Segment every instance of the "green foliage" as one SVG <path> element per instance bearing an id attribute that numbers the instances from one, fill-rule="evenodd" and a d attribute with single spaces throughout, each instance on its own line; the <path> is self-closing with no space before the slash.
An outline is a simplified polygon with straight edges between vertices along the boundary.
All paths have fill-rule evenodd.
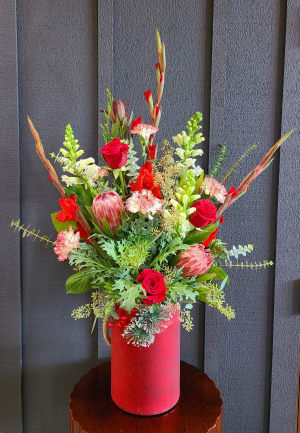
<path id="1" fill-rule="evenodd" d="M 141 294 L 145 295 L 146 293 L 142 287 L 141 284 L 136 284 L 131 281 L 124 281 L 123 289 L 121 290 L 120 291 L 120 296 L 118 300 L 120 303 L 121 301 L 120 307 L 125 309 L 126 311 L 131 312 L 132 309 L 138 307 L 141 300 Z M 120 285 L 119 284 L 118 289 L 120 289 Z"/>
<path id="2" fill-rule="evenodd" d="M 219 144 L 218 147 L 217 152 L 212 165 L 207 176 L 210 177 L 216 178 L 219 174 L 220 173 L 228 155 L 228 148 L 227 144 Z"/>
<path id="3" fill-rule="evenodd" d="M 26 228 L 22 223 L 22 226 L 20 222 L 20 219 L 16 220 L 12 220 L 10 225 L 14 230 L 15 231 L 19 231 L 22 235 L 23 238 L 28 237 L 32 237 L 33 241 L 38 240 L 44 244 L 46 246 L 51 246 L 55 245 L 55 242 L 51 240 L 51 237 L 46 235 L 40 235 L 40 230 L 30 229 L 30 225 L 29 224 Z"/>
<path id="4" fill-rule="evenodd" d="M 136 158 L 137 153 L 134 149 L 134 145 L 132 140 L 130 140 L 129 143 L 129 150 L 127 154 L 126 174 L 129 178 L 134 179 L 136 179 L 138 175 L 139 171 L 139 167 L 137 164 L 138 160 L 137 156 Z"/>
<path id="5" fill-rule="evenodd" d="M 215 222 L 217 223 L 210 224 L 206 226 L 201 229 L 195 229 L 188 233 L 184 240 L 187 244 L 191 245 L 196 243 L 200 243 L 204 241 L 208 238 L 211 233 L 217 229 L 219 225 L 219 221 Z"/>
<path id="6" fill-rule="evenodd" d="M 70 226 L 75 230 L 77 230 L 78 229 L 76 221 L 68 221 L 62 222 L 57 219 L 58 212 L 54 212 L 56 213 L 51 213 L 51 219 L 54 227 L 57 232 L 59 232 L 63 230 L 68 230 Z"/>
<path id="7" fill-rule="evenodd" d="M 260 263 L 254 262 L 247 262 L 249 261 L 238 263 L 234 263 L 231 261 L 226 261 L 221 265 L 223 266 L 231 268 L 251 269 L 255 270 L 260 269 L 266 269 L 274 264 L 273 261 L 264 260 L 263 262 L 258 262 Z"/>
<path id="8" fill-rule="evenodd" d="M 112 107 L 113 102 L 113 98 L 109 89 L 106 90 L 107 102 L 107 110 L 103 112 L 105 119 L 105 124 L 100 124 L 100 126 L 105 144 L 111 141 L 110 121 L 110 114 Z"/>
<path id="9" fill-rule="evenodd" d="M 257 145 L 253 144 L 255 145 L 250 146 L 240 158 L 229 168 L 223 177 L 221 181 L 222 184 L 224 184 L 228 182 L 232 177 L 234 175 L 238 168 L 244 160 L 244 159 L 250 155 L 252 151 L 256 149 Z"/>
<path id="10" fill-rule="evenodd" d="M 90 272 L 88 271 L 81 271 L 71 275 L 66 281 L 66 293 L 69 294 L 80 294 L 88 291 L 92 289 L 91 278 Z"/>
<path id="11" fill-rule="evenodd" d="M 228 277 L 227 273 L 221 268 L 216 266 L 211 266 L 208 272 L 214 274 L 214 277 L 211 279 L 219 280 L 223 280 Z M 198 278 L 197 281 L 199 281 Z"/>
<path id="12" fill-rule="evenodd" d="M 180 238 L 172 238 L 168 233 L 163 233 L 156 243 L 157 248 L 157 252 L 155 256 L 150 265 L 150 267 L 159 270 L 162 264 L 168 262 L 171 258 L 177 254 L 177 252 L 185 249 L 190 248 L 188 244 L 183 242 Z"/>
<path id="13" fill-rule="evenodd" d="M 122 335 L 127 341 L 127 342 L 139 347 L 148 347 L 154 342 L 156 334 L 160 333 L 163 328 L 168 326 L 164 323 L 170 320 L 174 313 L 169 305 L 163 305 L 158 304 L 151 307 L 143 306 L 131 320 L 125 329 Z"/>
<path id="14" fill-rule="evenodd" d="M 235 313 L 233 309 L 225 303 L 225 295 L 221 287 L 219 287 L 216 283 L 212 282 L 207 282 L 201 284 L 198 289 L 199 292 L 198 299 L 206 303 L 211 307 L 215 308 L 229 320 L 235 318 Z"/>
<path id="15" fill-rule="evenodd" d="M 252 252 L 254 247 L 252 244 L 250 244 L 243 246 L 239 245 L 238 247 L 234 246 L 233 246 L 231 250 L 227 251 L 227 255 L 229 259 L 229 257 L 235 257 L 237 260 L 240 254 L 241 255 L 246 256 L 247 253 L 251 253 Z"/>

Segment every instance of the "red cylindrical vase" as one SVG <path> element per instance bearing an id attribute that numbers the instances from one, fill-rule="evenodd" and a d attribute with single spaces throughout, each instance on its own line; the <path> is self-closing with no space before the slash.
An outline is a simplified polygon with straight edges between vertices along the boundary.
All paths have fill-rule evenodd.
<path id="1" fill-rule="evenodd" d="M 161 329 L 160 333 L 155 335 L 155 341 L 148 347 L 138 347 L 128 342 L 122 335 L 125 325 L 119 326 L 112 327 L 111 350 L 111 395 L 114 402 L 121 409 L 132 414 L 147 416 L 160 414 L 166 412 L 175 406 L 178 401 L 180 393 L 180 329 L 179 312 L 177 309 L 173 316 L 165 323 L 167 327 Z"/>

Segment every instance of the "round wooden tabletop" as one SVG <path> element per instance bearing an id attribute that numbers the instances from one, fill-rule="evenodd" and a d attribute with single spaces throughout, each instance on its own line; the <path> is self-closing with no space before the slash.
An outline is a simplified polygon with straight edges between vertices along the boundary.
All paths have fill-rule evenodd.
<path id="1" fill-rule="evenodd" d="M 125 413 L 114 405 L 110 396 L 110 362 L 106 362 L 90 370 L 75 386 L 70 397 L 70 433 L 189 433 L 222 433 L 222 401 L 220 393 L 215 384 L 209 377 L 197 368 L 181 361 L 181 395 L 178 403 L 171 411 L 163 415 L 146 417 L 132 415 Z"/>

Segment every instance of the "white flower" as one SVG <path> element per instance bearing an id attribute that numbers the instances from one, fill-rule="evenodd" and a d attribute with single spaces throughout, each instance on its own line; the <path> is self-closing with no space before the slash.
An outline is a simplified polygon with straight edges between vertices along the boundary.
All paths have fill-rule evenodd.
<path id="1" fill-rule="evenodd" d="M 186 168 L 191 167 L 195 168 L 196 159 L 194 158 L 187 158 L 186 162 L 185 160 L 185 166 L 188 167 Z"/>
<path id="2" fill-rule="evenodd" d="M 185 153 L 184 149 L 180 148 L 176 148 L 175 152 L 178 156 L 180 159 L 184 159 L 184 155 Z"/>
<path id="3" fill-rule="evenodd" d="M 94 164 L 95 162 L 94 158 L 88 157 L 90 158 L 82 159 L 76 162 L 75 166 L 77 170 L 82 171 L 86 170 L 90 164 Z"/>
<path id="4" fill-rule="evenodd" d="M 203 151 L 202 149 L 195 149 L 197 150 L 193 150 L 192 155 L 193 157 L 202 156 L 204 152 Z"/>
<path id="5" fill-rule="evenodd" d="M 99 167 L 97 165 L 93 164 L 91 164 L 85 169 L 85 173 L 88 178 L 91 179 L 96 179 L 98 176 Z"/>
<path id="6" fill-rule="evenodd" d="M 183 138 L 181 134 L 180 133 L 178 134 L 177 135 L 172 137 L 173 141 L 180 146 L 184 145 L 183 144 Z"/>
<path id="7" fill-rule="evenodd" d="M 76 177 L 71 177 L 64 175 L 62 175 L 61 178 L 64 183 L 66 183 L 67 188 L 68 187 L 74 185 L 80 184 L 81 183 L 79 179 Z"/>
<path id="8" fill-rule="evenodd" d="M 193 174 L 197 177 L 199 177 L 203 171 L 203 170 L 200 166 L 196 166 L 193 170 Z"/>

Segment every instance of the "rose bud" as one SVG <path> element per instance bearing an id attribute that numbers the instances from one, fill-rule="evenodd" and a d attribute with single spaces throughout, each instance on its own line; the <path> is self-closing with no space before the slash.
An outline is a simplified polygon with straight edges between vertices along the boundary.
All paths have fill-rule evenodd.
<path id="1" fill-rule="evenodd" d="M 141 281 L 142 286 L 148 295 L 144 301 L 146 305 L 150 306 L 154 303 L 159 303 L 163 301 L 166 297 L 166 293 L 167 289 L 165 283 L 164 276 L 160 273 L 151 269 L 144 269 L 138 277 L 136 281 L 139 282 Z"/>
<path id="2" fill-rule="evenodd" d="M 196 208 L 196 209 L 190 216 L 189 220 L 191 224 L 198 228 L 200 228 L 213 223 L 217 220 L 217 213 L 218 209 L 217 208 L 210 200 L 202 199 L 193 203 L 191 207 Z"/>
<path id="3" fill-rule="evenodd" d="M 115 138 L 100 149 L 104 159 L 110 168 L 115 169 L 119 169 L 127 164 L 127 154 L 129 150 L 129 146 L 125 143 L 124 143 L 119 139 Z"/>
<path id="4" fill-rule="evenodd" d="M 112 192 L 101 193 L 96 196 L 93 201 L 92 208 L 93 212 L 101 228 L 103 228 L 102 220 L 106 219 L 112 232 L 115 233 L 118 227 L 122 225 L 122 211 L 125 211 L 124 205 L 121 197 L 115 192 L 111 191 Z"/>
<path id="5" fill-rule="evenodd" d="M 195 244 L 188 249 L 179 254 L 179 259 L 176 265 L 177 268 L 182 268 L 182 275 L 185 277 L 192 277 L 201 275 L 208 271 L 212 264 L 213 264 L 214 258 L 208 249 L 207 249 L 201 244 Z"/>

